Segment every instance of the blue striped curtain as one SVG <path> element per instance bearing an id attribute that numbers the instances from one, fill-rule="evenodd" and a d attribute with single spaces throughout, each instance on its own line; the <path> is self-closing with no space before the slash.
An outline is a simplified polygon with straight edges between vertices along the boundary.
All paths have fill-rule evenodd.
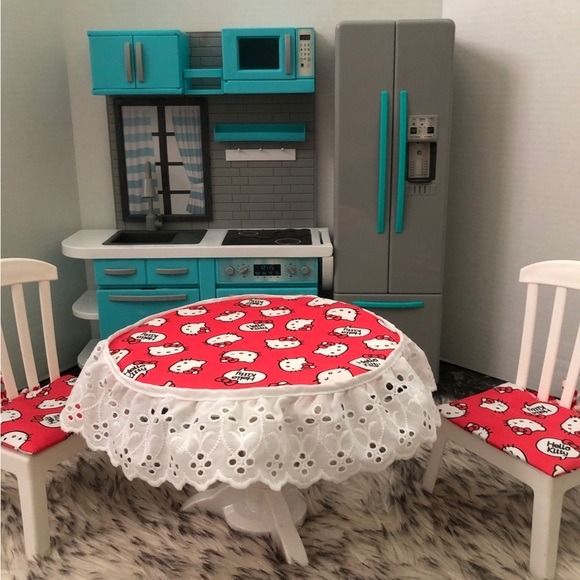
<path id="1" fill-rule="evenodd" d="M 143 197 L 143 185 L 148 161 L 154 168 L 155 164 L 153 138 L 152 134 L 156 127 L 157 111 L 155 107 L 124 106 L 122 110 L 123 127 L 127 180 L 129 210 L 131 214 L 144 215 L 147 211 L 147 204 Z"/>
<path id="2" fill-rule="evenodd" d="M 203 162 L 201 129 L 200 108 L 196 106 L 172 106 L 167 108 L 172 119 L 177 145 L 184 168 L 190 184 L 190 193 L 186 209 L 188 214 L 205 214 L 205 204 L 203 174 Z"/>

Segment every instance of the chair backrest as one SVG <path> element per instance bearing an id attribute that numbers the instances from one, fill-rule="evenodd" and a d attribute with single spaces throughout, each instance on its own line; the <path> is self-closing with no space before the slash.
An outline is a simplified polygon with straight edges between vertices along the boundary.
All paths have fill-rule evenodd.
<path id="1" fill-rule="evenodd" d="M 538 399 L 542 401 L 548 400 L 552 383 L 560 339 L 568 289 L 580 290 L 580 261 L 566 260 L 556 260 L 534 263 L 521 269 L 519 281 L 528 285 L 521 347 L 516 382 L 520 387 L 527 387 L 531 358 L 537 309 L 539 285 L 556 286 L 552 314 L 538 391 Z M 571 359 L 559 404 L 570 409 L 573 401 L 574 394 L 578 387 L 578 380 L 580 369 L 580 312 L 574 312 L 579 322 Z"/>
<path id="2" fill-rule="evenodd" d="M 22 358 L 28 387 L 33 388 L 39 384 L 38 376 L 33 352 L 23 289 L 23 283 L 38 283 L 45 351 L 51 381 L 57 379 L 60 373 L 57 355 L 50 289 L 50 281 L 58 278 L 57 268 L 53 265 L 39 260 L 16 258 L 0 259 L 1 287 L 10 286 L 17 330 Z M 18 395 L 16 384 L 6 345 L 3 328 L 1 334 L 1 367 L 2 377 L 8 398 L 12 399 Z"/>

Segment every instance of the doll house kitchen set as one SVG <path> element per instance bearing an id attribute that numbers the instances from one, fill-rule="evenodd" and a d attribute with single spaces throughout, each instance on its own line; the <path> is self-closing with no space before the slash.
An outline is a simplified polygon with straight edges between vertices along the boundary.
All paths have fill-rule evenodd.
<path id="1" fill-rule="evenodd" d="M 445 20 L 343 23 L 337 28 L 335 98 L 335 207 L 333 245 L 327 228 L 316 227 L 314 94 L 316 65 L 315 32 L 312 28 L 227 29 L 208 33 L 167 30 L 92 31 L 88 32 L 93 93 L 107 98 L 117 230 L 83 230 L 62 241 L 64 255 L 93 262 L 89 271 L 89 289 L 73 306 L 74 315 L 97 322 L 101 338 L 145 316 L 202 299 L 240 294 L 327 294 L 377 312 L 409 334 L 424 349 L 435 371 L 438 365 L 441 310 L 441 293 L 449 137 L 453 24 Z M 94 341 L 78 356 L 81 365 L 93 348 Z"/>

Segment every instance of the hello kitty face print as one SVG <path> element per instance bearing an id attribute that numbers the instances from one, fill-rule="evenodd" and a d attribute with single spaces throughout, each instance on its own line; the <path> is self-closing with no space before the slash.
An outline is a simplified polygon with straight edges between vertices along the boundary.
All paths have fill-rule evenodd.
<path id="1" fill-rule="evenodd" d="M 365 340 L 364 342 L 368 347 L 373 350 L 392 350 L 396 348 L 397 344 L 390 335 L 382 335 L 371 339 Z"/>
<path id="2" fill-rule="evenodd" d="M 466 426 L 466 430 L 470 432 L 484 440 L 487 440 L 490 434 L 489 430 L 485 427 L 473 422 L 469 422 Z"/>
<path id="3" fill-rule="evenodd" d="M 1 443 L 7 446 L 17 450 L 21 448 L 23 444 L 27 442 L 29 438 L 28 434 L 22 431 L 12 431 L 2 435 L 0 438 Z"/>
<path id="4" fill-rule="evenodd" d="M 561 429 L 568 434 L 573 435 L 580 436 L 580 416 L 572 416 L 567 419 L 561 423 Z"/>
<path id="5" fill-rule="evenodd" d="M 224 334 L 218 335 L 207 339 L 206 344 L 222 348 L 226 346 L 230 345 L 238 341 L 242 340 L 242 337 L 234 334 Z"/>
<path id="6" fill-rule="evenodd" d="M 20 411 L 13 409 L 2 409 L 0 415 L 0 423 L 4 423 L 18 419 L 22 416 Z"/>
<path id="7" fill-rule="evenodd" d="M 257 359 L 259 355 L 257 352 L 240 350 L 232 350 L 224 352 L 221 356 L 220 362 L 243 362 L 252 363 Z"/>
<path id="8" fill-rule="evenodd" d="M 181 373 L 198 374 L 202 368 L 207 362 L 203 360 L 187 359 L 182 359 L 169 367 L 170 372 L 177 373 Z"/>
<path id="9" fill-rule="evenodd" d="M 39 409 L 55 409 L 64 407 L 66 404 L 66 398 L 65 397 L 57 399 L 46 399 L 38 404 L 37 407 Z"/>
<path id="10" fill-rule="evenodd" d="M 155 318 L 147 321 L 145 324 L 147 326 L 159 327 L 164 325 L 166 323 L 166 319 L 164 318 L 158 317 L 160 318 Z"/>
<path id="11" fill-rule="evenodd" d="M 152 356 L 157 357 L 164 356 L 168 356 L 182 353 L 185 349 L 185 347 L 182 343 L 178 342 L 172 343 L 166 343 L 162 345 L 150 347 L 148 349 L 148 353 Z"/>
<path id="12" fill-rule="evenodd" d="M 188 335 L 197 335 L 201 333 L 207 333 L 211 331 L 203 321 L 198 323 L 192 323 L 184 324 L 181 328 L 181 333 Z"/>
<path id="13" fill-rule="evenodd" d="M 439 405 L 438 408 L 442 416 L 446 418 L 454 418 L 463 417 L 467 412 L 467 405 L 459 402 L 452 402 Z"/>
<path id="14" fill-rule="evenodd" d="M 398 346 L 402 335 L 393 327 L 385 327 L 372 312 L 357 308 L 347 303 L 314 296 L 254 296 L 250 295 L 211 300 L 184 306 L 140 322 L 110 339 L 108 345 L 111 357 L 125 376 L 148 385 L 162 387 L 170 384 L 177 389 L 235 389 L 255 387 L 332 384 L 341 383 L 388 365 L 389 358 Z M 163 318 L 163 324 L 157 328 L 148 323 Z"/>
<path id="15" fill-rule="evenodd" d="M 279 362 L 279 365 L 281 369 L 287 372 L 296 372 L 301 371 L 307 369 L 315 368 L 315 365 L 306 360 L 306 358 L 302 357 L 298 357 L 296 358 L 290 358 L 284 359 Z"/>
<path id="16" fill-rule="evenodd" d="M 54 428 L 60 428 L 60 413 L 51 413 L 46 415 L 38 416 L 33 417 L 33 421 L 37 422 L 45 427 Z"/>
<path id="17" fill-rule="evenodd" d="M 503 447 L 502 446 L 502 450 L 507 453 L 516 458 L 527 463 L 527 458 L 525 454 L 522 450 L 515 446 L 511 445 L 507 445 Z"/>
<path id="18" fill-rule="evenodd" d="M 299 339 L 290 336 L 276 339 L 266 339 L 265 342 L 266 346 L 271 349 L 284 349 L 295 348 L 301 345 L 302 343 Z"/>
<path id="19" fill-rule="evenodd" d="M 357 313 L 355 309 L 346 307 L 335 307 L 328 310 L 327 309 L 326 316 L 327 319 L 336 320 L 347 320 L 352 322 L 356 320 L 357 316 Z"/>
<path id="20" fill-rule="evenodd" d="M 313 352 L 320 355 L 330 357 L 335 357 L 339 356 L 343 354 L 348 350 L 348 346 L 345 344 L 333 342 L 321 342 L 318 346 Z"/>
<path id="21" fill-rule="evenodd" d="M 529 435 L 536 431 L 544 431 L 546 430 L 544 426 L 538 422 L 530 419 L 524 418 L 515 418 L 513 419 L 509 419 L 506 423 L 512 430 L 516 435 Z"/>
<path id="22" fill-rule="evenodd" d="M 217 320 L 224 322 L 232 322 L 240 319 L 247 315 L 242 311 L 228 311 L 226 310 L 216 317 L 216 321 Z"/>
<path id="23" fill-rule="evenodd" d="M 312 330 L 314 319 L 307 319 L 297 318 L 289 321 L 285 326 L 286 330 L 295 331 L 302 330 L 300 331 L 308 330 Z"/>
<path id="24" fill-rule="evenodd" d="M 505 413 L 508 409 L 508 405 L 500 400 L 483 397 L 481 400 L 480 406 L 488 409 L 494 412 L 499 413 Z"/>

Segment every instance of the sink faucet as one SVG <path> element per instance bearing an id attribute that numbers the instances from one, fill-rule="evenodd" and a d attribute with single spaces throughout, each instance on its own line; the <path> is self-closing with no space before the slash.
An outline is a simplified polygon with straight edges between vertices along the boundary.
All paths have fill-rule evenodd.
<path id="1" fill-rule="evenodd" d="M 156 196 L 155 188 L 152 176 L 151 162 L 146 162 L 146 175 L 143 181 L 143 197 L 147 202 L 147 212 L 145 216 L 145 230 L 156 230 L 162 228 L 162 220 L 161 216 L 154 208 L 154 203 Z"/>

